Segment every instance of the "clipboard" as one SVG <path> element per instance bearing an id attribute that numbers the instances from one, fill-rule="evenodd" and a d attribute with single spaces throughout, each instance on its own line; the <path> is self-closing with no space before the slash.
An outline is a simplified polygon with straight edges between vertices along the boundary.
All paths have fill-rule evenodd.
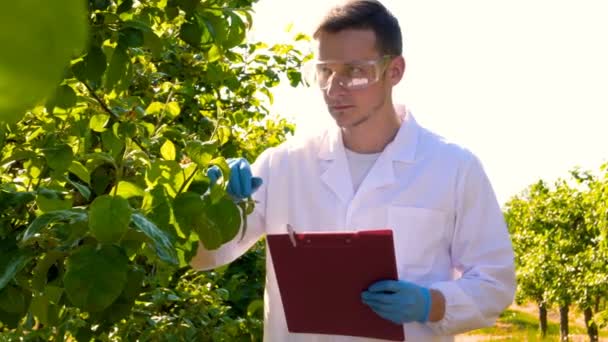
<path id="1" fill-rule="evenodd" d="M 395 341 L 405 341 L 404 326 L 395 324 L 380 317 L 361 301 L 361 293 L 378 280 L 398 280 L 392 230 L 388 229 L 342 232 L 309 232 L 282 234 L 268 234 L 266 238 L 276 276 L 286 318 L 288 330 L 294 333 L 306 333 L 353 336 L 383 339 Z"/>

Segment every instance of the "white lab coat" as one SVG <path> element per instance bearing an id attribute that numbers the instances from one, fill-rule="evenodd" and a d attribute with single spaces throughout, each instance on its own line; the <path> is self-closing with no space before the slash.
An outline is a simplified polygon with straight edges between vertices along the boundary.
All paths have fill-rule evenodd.
<path id="1" fill-rule="evenodd" d="M 457 333 L 492 325 L 501 312 L 512 302 L 515 290 L 514 259 L 511 243 L 502 214 L 491 186 L 479 161 L 471 152 L 436 135 L 418 125 L 411 114 L 398 107 L 405 119 L 395 139 L 385 148 L 356 193 L 354 193 L 340 131 L 333 128 L 313 138 L 291 141 L 265 151 L 252 166 L 253 174 L 263 178 L 264 183 L 254 196 L 258 202 L 255 212 L 249 216 L 247 234 L 243 240 L 237 239 L 212 252 L 201 249 L 191 264 L 196 268 L 209 269 L 231 262 L 244 253 L 264 234 L 285 233 L 287 222 L 300 231 L 364 230 L 387 227 L 394 230 L 398 278 L 440 290 L 446 298 L 446 315 L 440 322 L 423 324 L 415 323 L 404 325 L 407 341 L 452 341 Z M 346 341 L 361 342 L 378 340 L 343 336 L 294 334 L 288 332 L 281 300 L 270 256 L 267 254 L 264 341 Z"/>

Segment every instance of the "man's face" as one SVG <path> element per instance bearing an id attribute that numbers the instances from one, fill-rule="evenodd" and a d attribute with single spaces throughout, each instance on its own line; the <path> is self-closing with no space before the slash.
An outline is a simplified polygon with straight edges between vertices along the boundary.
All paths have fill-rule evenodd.
<path id="1" fill-rule="evenodd" d="M 386 65 L 392 61 L 383 57 L 376 47 L 376 40 L 374 32 L 370 30 L 360 30 L 349 29 L 334 33 L 321 33 L 318 37 L 318 61 L 329 61 L 327 65 L 323 64 L 321 72 L 327 75 L 326 89 L 322 89 L 323 95 L 329 111 L 340 128 L 351 128 L 361 124 L 377 111 L 385 106 L 392 88 L 390 82 L 384 76 Z M 344 80 L 354 79 L 355 73 L 363 72 L 358 66 L 365 68 L 375 68 L 378 73 L 379 80 L 363 88 L 353 89 L 345 85 Z M 357 84 L 357 78 L 350 84 Z"/>

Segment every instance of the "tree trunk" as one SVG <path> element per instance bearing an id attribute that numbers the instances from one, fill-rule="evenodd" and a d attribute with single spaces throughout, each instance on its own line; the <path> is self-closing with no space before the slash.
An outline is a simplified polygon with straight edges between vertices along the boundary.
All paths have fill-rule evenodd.
<path id="1" fill-rule="evenodd" d="M 569 327 L 568 318 L 569 306 L 561 306 L 559 307 L 560 317 L 560 339 L 562 342 L 569 341 Z"/>
<path id="2" fill-rule="evenodd" d="M 590 339 L 590 342 L 597 342 L 599 341 L 598 330 L 597 326 L 591 321 L 593 317 L 593 312 L 591 308 L 586 308 L 584 311 L 584 317 L 585 323 L 587 330 L 588 335 Z"/>
<path id="3" fill-rule="evenodd" d="M 546 304 L 544 303 L 539 303 L 539 317 L 540 329 L 542 337 L 545 337 L 547 332 L 547 311 Z"/>

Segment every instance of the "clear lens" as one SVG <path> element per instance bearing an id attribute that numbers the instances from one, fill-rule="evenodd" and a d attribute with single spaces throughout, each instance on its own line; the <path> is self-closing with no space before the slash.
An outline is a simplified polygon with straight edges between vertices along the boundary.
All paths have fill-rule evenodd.
<path id="1" fill-rule="evenodd" d="M 310 84 L 319 86 L 322 89 L 327 89 L 335 81 L 341 86 L 349 90 L 363 89 L 376 82 L 380 79 L 384 58 L 376 60 L 366 61 L 343 62 L 337 61 L 311 61 L 304 67 L 303 72 L 306 81 Z"/>

